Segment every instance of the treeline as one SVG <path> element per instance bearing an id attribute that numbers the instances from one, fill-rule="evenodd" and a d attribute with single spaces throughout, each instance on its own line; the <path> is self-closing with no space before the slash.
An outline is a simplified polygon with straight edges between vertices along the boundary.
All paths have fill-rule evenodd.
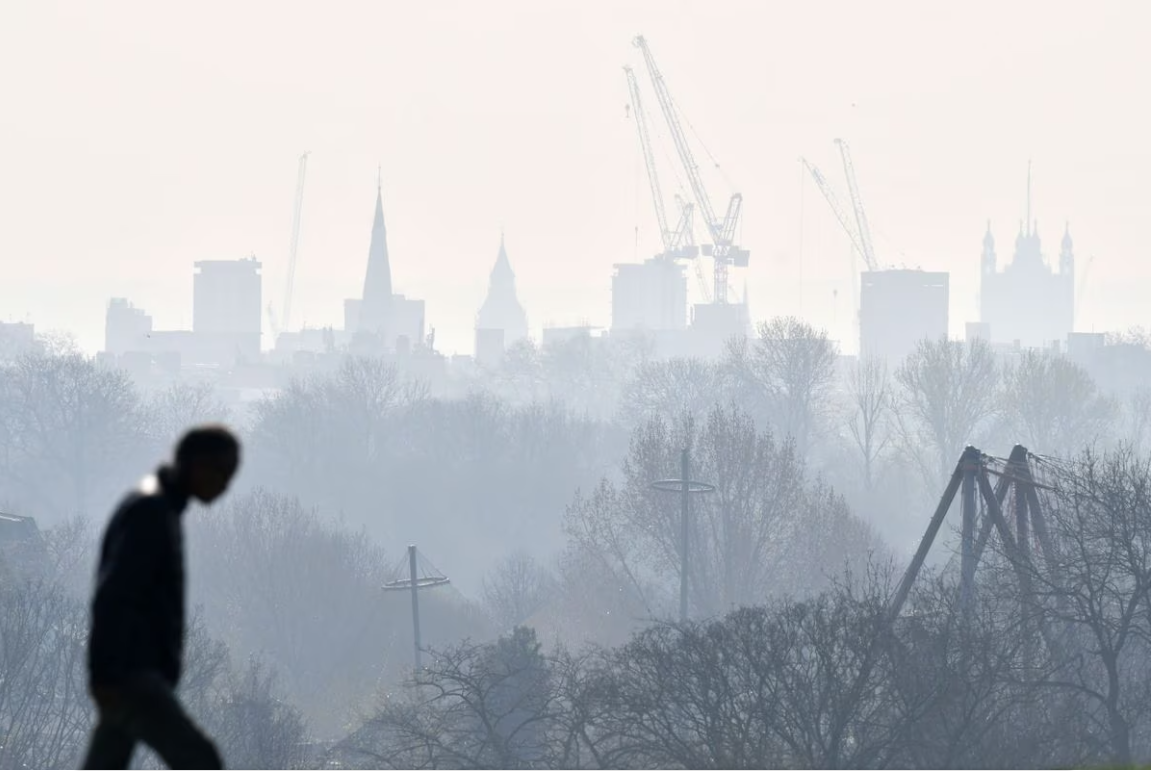
<path id="1" fill-rule="evenodd" d="M 691 612 L 698 616 L 791 593 L 814 595 L 845 565 L 862 566 L 880 545 L 873 534 L 822 481 L 809 475 L 792 442 L 778 439 L 735 405 L 714 408 L 700 421 L 651 419 L 632 432 L 621 463 L 601 449 L 614 435 L 598 422 L 570 416 L 560 406 L 510 407 L 489 396 L 439 403 L 378 362 L 349 359 L 335 375 L 303 382 L 263 405 L 246 433 L 251 477 L 277 486 L 250 485 L 214 509 L 193 511 L 188 519 L 191 600 L 200 620 L 189 645 L 188 701 L 209 727 L 220 729 L 225 756 L 251 767 L 316 763 L 314 738 L 339 737 L 375 706 L 380 695 L 411 670 L 411 626 L 407 598 L 380 590 L 401 547 L 382 548 L 370 529 L 401 530 L 397 500 L 444 501 L 443 522 L 423 523 L 444 539 L 458 542 L 461 554 L 501 540 L 488 532 L 501 526 L 528 544 L 535 533 L 554 531 L 554 552 L 509 549 L 503 558 L 489 551 L 478 603 L 449 587 L 427 592 L 420 605 L 424 643 L 441 648 L 461 639 L 489 639 L 518 624 L 533 623 L 550 640 L 602 644 L 620 641 L 671 612 L 678 585 L 679 508 L 649 482 L 667 476 L 684 446 L 691 446 L 695 470 L 717 488 L 693 507 Z M 49 541 L 64 543 L 33 583 L 10 582 L 0 600 L 0 626 L 13 630 L 0 639 L 0 655 L 17 657 L 32 669 L 4 668 L 0 679 L 18 698 L 0 704 L 0 735 L 20 737 L 5 743 L 13 764 L 58 767 L 74 762 L 91 716 L 84 689 L 83 644 L 94 551 L 101 519 L 88 516 L 49 530 Z M 183 386 L 142 399 L 119 376 L 75 358 L 60 366 L 77 392 L 94 383 L 122 396 L 140 415 L 168 416 L 178 424 L 219 416 L 219 406 L 205 389 Z M 135 437 L 159 453 L 159 424 L 90 421 L 83 425 Z M 58 649 L 30 643 L 24 619 L 30 606 L 44 614 L 40 628 L 64 629 Z M 536 515 L 506 524 L 507 513 L 476 497 L 479 490 Z M 355 491 L 376 502 L 374 511 L 355 510 Z M 63 456 L 56 461 L 75 477 L 86 471 Z M 200 674 L 199 661 L 215 661 L 213 675 Z M 310 484 L 312 463 L 329 471 Z M 163 404 L 184 406 L 178 419 Z M 287 428 L 298 428 L 297 441 L 288 441 Z"/>
<path id="2" fill-rule="evenodd" d="M 1132 581 L 1073 601 L 1110 609 L 1114 592 L 1132 602 L 1127 632 L 1100 623 L 1124 648 L 1111 669 L 1030 654 L 1025 686 L 1016 659 L 980 662 L 963 638 L 1022 656 L 1018 597 L 998 595 L 1017 575 L 982 592 L 975 626 L 957 623 L 948 574 L 918 588 L 906 619 L 875 637 L 891 571 L 901 569 L 964 444 L 1004 450 L 1019 440 L 1036 452 L 1066 456 L 1087 445 L 1140 451 L 1151 414 L 1151 392 L 1126 382 L 1122 389 L 1102 389 L 1083 368 L 1052 353 L 1027 353 L 1005 360 L 980 343 L 927 342 L 892 371 L 876 361 L 843 362 L 825 335 L 792 319 L 779 319 L 717 361 L 652 359 L 644 350 L 599 349 L 577 340 L 548 352 L 519 345 L 498 369 L 461 384 L 459 397 L 438 396 L 385 361 L 348 357 L 335 371 L 301 378 L 246 416 L 231 415 L 209 385 L 183 383 L 144 393 L 124 375 L 66 349 L 31 355 L 0 366 L 0 510 L 35 516 L 47 530 L 50 556 L 35 581 L 5 582 L 0 597 L 0 766 L 63 767 L 75 762 L 90 717 L 82 670 L 87 598 L 98 531 L 116 497 L 162 456 L 185 425 L 209 419 L 239 422 L 247 452 L 240 484 L 223 506 L 188 517 L 192 604 L 199 610 L 189 654 L 213 667 L 191 666 L 186 697 L 221 740 L 231 765 L 278 767 L 321 763 L 333 739 L 347 764 L 381 752 L 399 765 L 765 765 L 1063 765 L 1148 758 L 1140 695 L 1148 600 L 1122 594 Z M 417 678 L 456 677 L 446 661 L 484 688 L 495 661 L 541 661 L 549 688 L 587 687 L 591 692 L 549 691 L 535 751 L 492 756 L 504 728 L 480 738 L 457 700 L 427 701 L 434 683 L 397 692 L 395 684 L 411 674 L 411 620 L 406 597 L 380 590 L 411 541 L 453 580 L 420 596 L 424 642 L 439 652 Z M 689 610 L 699 626 L 668 627 L 678 612 L 681 526 L 676 495 L 651 489 L 652 481 L 677 476 L 682 448 L 691 449 L 692 476 L 717 488 L 692 498 Z M 1091 541 L 1092 560 L 1112 558 L 1142 537 L 1141 468 L 1130 455 L 1127 466 L 1079 464 L 1117 482 L 1108 489 L 1132 519 Z M 675 761 L 670 738 L 690 716 L 711 730 Z M 1078 633 L 1060 650 L 1089 662 L 1110 644 Z M 726 677 L 762 689 L 754 720 L 747 692 L 716 696 Z M 870 666 L 866 689 L 850 674 L 867 651 L 894 651 Z M 852 713 L 894 738 L 870 751 Z M 1062 499 L 1068 540 L 1087 509 Z M 931 734 L 927 715 L 948 725 L 927 749 L 907 737 Z M 753 634 L 772 632 L 756 651 L 726 647 Z M 895 660 L 903 667 L 927 667 L 897 688 Z M 380 702 L 411 706 L 402 725 Z M 1000 740 L 993 725 L 1018 726 L 1017 741 Z M 852 707 L 830 718 L 821 712 L 850 695 Z M 965 701 L 980 693 L 994 721 Z M 824 667 L 825 691 L 803 691 Z M 696 698 L 715 701 L 716 714 L 704 713 Z"/>
<path id="3" fill-rule="evenodd" d="M 1151 758 L 1151 496 L 1151 463 L 1121 452 L 1079 457 L 1046 500 L 1049 549 L 1045 559 L 1023 560 L 1004 547 L 985 557 L 973 600 L 964 606 L 952 572 L 921 576 L 899 618 L 889 617 L 890 584 L 883 569 L 850 575 L 813 597 L 776 599 L 697 623 L 651 625 L 620 646 L 576 649 L 543 646 L 533 630 L 521 627 L 492 643 L 448 646 L 329 753 L 338 767 L 383 768 L 1029 768 L 1140 766 Z"/>

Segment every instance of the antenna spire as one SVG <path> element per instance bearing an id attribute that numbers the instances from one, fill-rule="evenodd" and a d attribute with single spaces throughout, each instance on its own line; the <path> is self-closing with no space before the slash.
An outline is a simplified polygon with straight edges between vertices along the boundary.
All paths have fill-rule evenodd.
<path id="1" fill-rule="evenodd" d="M 1028 164 L 1026 198 L 1026 218 L 1025 222 L 1028 230 L 1028 235 L 1033 235 L 1033 228 L 1031 215 L 1032 209 L 1032 163 L 1030 158 Z"/>

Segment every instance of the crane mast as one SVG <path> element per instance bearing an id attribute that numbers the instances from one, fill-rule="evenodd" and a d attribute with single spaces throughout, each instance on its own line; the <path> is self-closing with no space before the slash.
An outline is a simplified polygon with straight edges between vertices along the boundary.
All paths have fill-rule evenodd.
<path id="1" fill-rule="evenodd" d="M 295 197 L 286 283 L 281 322 L 284 330 L 290 329 L 292 299 L 297 258 L 299 234 L 301 221 L 306 165 L 309 152 L 304 152 L 299 158 L 297 182 Z"/>
<path id="2" fill-rule="evenodd" d="M 671 250 L 674 235 L 669 229 L 657 170 L 649 136 L 647 124 L 637 81 L 631 67 L 625 66 L 624 69 L 628 84 L 633 113 L 635 117 L 639 139 L 644 159 L 655 212 L 665 253 Z"/>
<path id="3" fill-rule="evenodd" d="M 701 209 L 707 226 L 714 240 L 719 241 L 720 231 L 709 197 L 700 177 L 699 169 L 681 126 L 665 82 L 644 37 L 637 35 L 633 44 L 641 50 L 655 92 L 677 151 L 685 170 L 694 196 Z"/>
<path id="4" fill-rule="evenodd" d="M 853 317 L 858 327 L 860 304 L 859 300 L 860 280 L 855 254 L 857 253 L 866 260 L 866 254 L 860 240 L 855 226 L 848 216 L 829 182 L 824 176 L 821 171 L 806 159 L 801 157 L 800 161 L 810 174 L 827 203 L 849 239 L 853 248 L 851 253 L 852 259 L 852 278 L 851 282 Z"/>
<path id="5" fill-rule="evenodd" d="M 636 36 L 633 43 L 642 53 L 651 81 L 678 155 L 687 176 L 696 204 L 700 207 L 712 241 L 711 255 L 714 260 L 714 302 L 722 304 L 727 304 L 729 264 L 746 266 L 749 256 L 748 250 L 732 246 L 741 211 L 742 197 L 739 193 L 733 194 L 723 221 L 718 219 L 681 125 L 665 81 L 643 36 Z"/>
<path id="6" fill-rule="evenodd" d="M 836 138 L 835 142 L 839 148 L 856 221 L 859 243 L 862 248 L 861 252 L 868 270 L 873 271 L 880 270 L 874 253 L 869 225 L 857 184 L 849 147 L 846 140 Z"/>
<path id="7" fill-rule="evenodd" d="M 848 236 L 855 251 L 862 257 L 866 258 L 866 254 L 857 234 L 856 227 L 849 218 L 830 184 L 821 171 L 805 158 L 800 158 L 801 162 L 810 174 L 844 231 Z"/>
<path id="8" fill-rule="evenodd" d="M 650 189 L 664 250 L 660 256 L 669 259 L 692 259 L 698 256 L 698 248 L 693 243 L 693 221 L 694 203 L 685 203 L 676 195 L 676 202 L 681 216 L 674 230 L 669 229 L 662 191 L 647 123 L 647 115 L 644 109 L 637 81 L 633 69 L 625 65 L 624 70 L 627 78 L 633 113 L 636 117 L 637 131 L 645 162 Z"/>

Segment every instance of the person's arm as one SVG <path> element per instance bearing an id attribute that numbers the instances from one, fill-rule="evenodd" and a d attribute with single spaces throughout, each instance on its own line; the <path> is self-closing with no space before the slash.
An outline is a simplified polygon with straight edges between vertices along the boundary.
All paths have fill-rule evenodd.
<path id="1" fill-rule="evenodd" d="M 158 552 L 162 544 L 162 517 L 156 506 L 143 500 L 130 504 L 116 532 L 110 534 L 106 557 L 98 578 L 93 607 L 94 636 L 92 642 L 91 660 L 93 681 L 103 684 L 115 683 L 126 673 L 134 647 L 135 638 L 145 627 L 146 621 L 141 612 L 140 595 L 153 578 Z"/>

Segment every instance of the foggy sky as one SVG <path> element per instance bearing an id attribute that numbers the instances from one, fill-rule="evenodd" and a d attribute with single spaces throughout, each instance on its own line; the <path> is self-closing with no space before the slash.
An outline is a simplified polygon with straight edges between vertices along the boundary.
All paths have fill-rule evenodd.
<path id="1" fill-rule="evenodd" d="M 1080 269 L 1095 255 L 1076 328 L 1103 330 L 1142 324 L 1151 159 L 1142 77 L 1151 67 L 1145 40 L 1151 9 L 1134 2 L 1052 5 L 1033 3 L 632 2 L 499 0 L 413 3 L 195 3 L 7 1 L 0 5 L 0 143 L 6 156 L 0 182 L 0 317 L 74 331 L 90 351 L 102 347 L 104 306 L 110 296 L 126 296 L 152 313 L 159 329 L 191 326 L 191 262 L 255 255 L 265 263 L 265 301 L 281 302 L 298 154 L 310 150 L 293 316 L 297 322 L 341 325 L 343 298 L 360 295 L 380 164 L 395 288 L 424 300 L 441 350 L 471 352 L 473 326 L 503 229 L 531 325 L 610 321 L 610 266 L 655 252 L 657 237 L 620 66 L 635 66 L 651 111 L 657 108 L 631 37 L 645 34 L 680 107 L 745 198 L 742 241 L 753 253 L 749 270 L 731 272 L 737 290 L 747 275 L 754 318 L 795 312 L 850 337 L 848 243 L 796 161 L 805 154 L 844 190 L 833 137 L 848 138 L 882 261 L 952 271 L 951 328 L 977 318 L 978 257 L 988 217 L 1006 261 L 1023 211 L 1027 159 L 1034 161 L 1034 208 L 1048 258 L 1056 256 L 1065 218 L 1070 218 Z M 708 169 L 717 209 L 732 191 Z"/>

